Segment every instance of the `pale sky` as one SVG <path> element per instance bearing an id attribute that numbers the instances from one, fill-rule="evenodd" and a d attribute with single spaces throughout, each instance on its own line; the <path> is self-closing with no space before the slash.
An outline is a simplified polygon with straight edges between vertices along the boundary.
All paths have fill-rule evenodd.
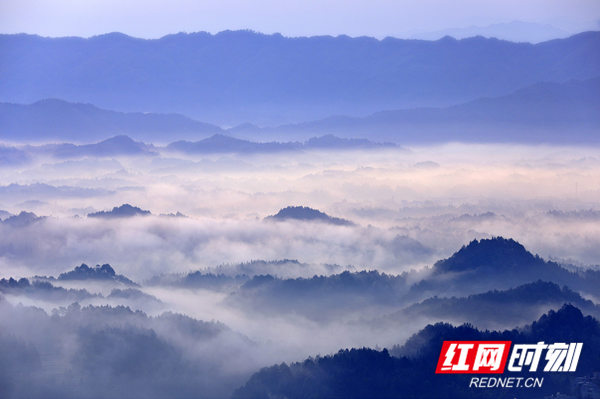
<path id="1" fill-rule="evenodd" d="M 33 33 L 45 36 L 89 36 L 116 31 L 143 38 L 156 38 L 170 33 L 204 31 L 214 33 L 228 29 L 250 29 L 265 33 L 281 33 L 287 36 L 331 35 L 346 34 L 352 36 L 368 35 L 381 38 L 387 36 L 404 37 L 418 33 L 473 26 L 484 26 L 516 20 L 542 24 L 548 24 L 571 33 L 600 29 L 600 0 L 349 0 L 257 0 L 253 1 L 235 0 L 49 0 L 0 0 L 0 33 Z"/>

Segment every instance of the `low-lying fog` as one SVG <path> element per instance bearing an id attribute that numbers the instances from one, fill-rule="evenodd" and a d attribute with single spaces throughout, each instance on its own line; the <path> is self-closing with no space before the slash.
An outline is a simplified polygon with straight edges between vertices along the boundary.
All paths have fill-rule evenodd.
<path id="1" fill-rule="evenodd" d="M 0 345 L 15 348 L 15 363 L 32 372 L 34 382 L 24 396 L 44 396 L 35 386 L 51 386 L 53 395 L 90 395 L 90 387 L 114 384 L 113 395 L 122 396 L 129 380 L 140 397 L 169 393 L 169 384 L 180 384 L 182 393 L 226 396 L 261 366 L 334 352 L 341 347 L 388 346 L 399 343 L 432 320 L 396 319 L 396 323 L 378 325 L 377 321 L 411 304 L 372 296 L 352 302 L 349 293 L 327 296 L 322 303 L 299 299 L 287 312 L 286 291 L 270 305 L 260 301 L 271 297 L 256 288 L 264 274 L 283 279 L 339 274 L 345 271 L 377 270 L 393 276 L 413 270 L 405 281 L 388 283 L 400 295 L 437 260 L 446 258 L 476 237 L 510 236 L 541 257 L 577 266 L 598 265 L 600 257 L 600 150 L 596 148 L 450 144 L 438 146 L 357 151 L 297 152 L 263 155 L 179 155 L 172 153 L 132 157 L 87 157 L 67 160 L 32 154 L 25 158 L 0 157 L 0 277 L 28 278 L 32 286 L 6 289 L 0 296 Z M 55 279 L 82 263 L 92 266 L 106 263 L 138 285 L 109 281 Z M 307 206 L 353 223 L 343 225 L 316 221 L 264 219 L 286 206 Z M 109 210 L 125 203 L 150 211 L 152 215 L 111 218 L 86 217 L 90 213 Z M 222 276 L 204 287 L 171 283 L 197 270 Z M 73 390 L 70 381 L 55 378 L 51 370 L 74 370 L 80 384 Z M 158 366 L 132 372 L 140 362 Z M 15 370 L 14 382 L 25 377 Z M 113 376 L 127 369 L 123 380 Z M 200 323 L 181 315 L 213 323 Z"/>
<path id="2" fill-rule="evenodd" d="M 48 218 L 34 225 L 14 227 L 5 225 L 0 240 L 2 273 L 9 276 L 19 269 L 41 273 L 54 273 L 81 262 L 118 264 L 121 271 L 138 280 L 163 272 L 183 271 L 257 259 L 295 259 L 310 263 L 331 263 L 398 272 L 445 257 L 472 238 L 499 235 L 513 237 L 544 257 L 567 259 L 575 263 L 596 263 L 599 256 L 600 151 L 595 148 L 575 148 L 453 144 L 435 147 L 357 151 L 305 152 L 266 155 L 154 156 L 70 159 L 34 158 L 23 164 L 12 165 L 7 160 L 0 170 L 0 209 L 13 214 L 29 211 Z M 262 219 L 289 205 L 305 205 L 356 223 L 353 227 L 328 226 L 302 223 L 268 223 Z M 86 219 L 87 213 L 111 209 L 126 202 L 159 215 L 180 212 L 189 218 L 154 217 L 112 220 Z"/>

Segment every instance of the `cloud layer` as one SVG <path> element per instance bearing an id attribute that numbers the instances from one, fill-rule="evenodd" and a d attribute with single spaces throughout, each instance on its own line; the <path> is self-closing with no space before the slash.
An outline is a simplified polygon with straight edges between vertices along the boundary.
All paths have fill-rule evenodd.
<path id="1" fill-rule="evenodd" d="M 600 260 L 600 208 L 600 155 L 596 148 L 453 145 L 405 150 L 321 151 L 263 156 L 212 155 L 200 156 L 81 157 L 66 161 L 40 155 L 0 167 L 0 277 L 30 278 L 30 287 L 3 289 L 0 307 L 0 371 L 1 397 L 92 397 L 98 392 L 111 397 L 163 397 L 175 391 L 179 397 L 224 397 L 253 372 L 266 365 L 334 352 L 341 347 L 386 346 L 402 343 L 434 316 L 410 317 L 399 311 L 411 304 L 399 299 L 415 282 L 429 273 L 426 268 L 474 239 L 501 235 L 514 238 L 543 257 L 588 267 Z M 91 265 L 110 263 L 116 272 L 141 285 L 134 288 L 120 281 L 43 278 L 38 276 L 56 277 L 83 263 Z M 308 206 L 354 223 L 347 226 L 311 221 L 264 219 L 290 204 Z M 86 217 L 90 213 L 109 210 L 126 202 L 150 211 L 152 215 L 109 218 Z M 204 275 L 216 284 L 178 284 L 193 270 L 197 282 Z M 547 310 L 546 301 L 529 309 L 533 315 Z M 354 275 L 340 274 L 344 271 L 378 270 Z M 390 324 L 379 321 L 394 315 Z M 412 269 L 418 272 L 396 277 Z M 289 280 L 281 282 L 265 274 Z M 311 277 L 335 275 L 329 279 Z"/>

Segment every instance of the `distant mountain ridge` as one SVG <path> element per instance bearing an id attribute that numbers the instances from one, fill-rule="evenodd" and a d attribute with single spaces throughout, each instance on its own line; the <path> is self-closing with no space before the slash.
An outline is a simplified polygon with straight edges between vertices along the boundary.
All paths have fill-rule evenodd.
<path id="1" fill-rule="evenodd" d="M 520 21 L 510 21 L 512 22 L 499 23 L 486 26 L 472 26 L 461 28 L 453 28 L 437 31 L 416 33 L 410 36 L 417 39 L 434 40 L 447 36 L 458 39 L 479 36 L 490 38 L 494 38 L 516 42 L 526 42 L 537 43 L 558 38 L 563 38 L 569 36 L 569 33 L 559 28 L 546 24 L 542 24 Z"/>
<path id="2" fill-rule="evenodd" d="M 321 321 L 343 316 L 356 310 L 371 306 L 384 307 L 401 305 L 406 287 L 406 278 L 402 275 L 397 276 L 373 271 L 366 271 L 354 272 L 345 271 L 339 274 L 314 276 L 310 278 L 288 278 L 282 279 L 269 275 L 256 275 L 246 281 L 235 291 L 230 294 L 226 300 L 229 305 L 238 307 L 242 309 L 253 309 L 261 312 L 275 314 L 294 314 L 301 315 L 310 319 Z"/>
<path id="3" fill-rule="evenodd" d="M 97 265 L 94 267 L 90 267 L 84 263 L 70 271 L 59 274 L 58 280 L 68 281 L 71 280 L 87 280 L 110 281 L 114 281 L 123 283 L 127 285 L 136 285 L 133 281 L 122 275 L 116 273 L 114 269 L 109 264 Z"/>
<path id="4" fill-rule="evenodd" d="M 273 220 L 277 221 L 290 220 L 313 221 L 321 222 L 335 225 L 350 226 L 355 224 L 348 220 L 336 217 L 332 217 L 316 209 L 303 206 L 289 206 L 279 210 L 277 214 L 266 217 L 265 220 Z"/>
<path id="5" fill-rule="evenodd" d="M 159 141 L 171 141 L 175 139 L 190 138 L 222 132 L 221 127 L 196 121 L 178 114 L 142 113 L 130 113 L 114 111 L 99 108 L 91 104 L 74 103 L 56 99 L 46 99 L 27 105 L 8 103 L 0 103 L 0 139 L 18 140 L 67 140 L 77 142 L 87 142 L 95 140 L 103 140 L 113 136 L 124 135 L 129 135 L 139 139 Z"/>
<path id="6" fill-rule="evenodd" d="M 339 135 L 343 137 L 361 136 L 379 140 L 391 140 L 398 143 L 424 143 L 456 141 L 461 142 L 569 143 L 578 142 L 600 143 L 600 137 L 597 133 L 600 127 L 600 76 L 591 79 L 561 83 L 543 82 L 522 88 L 504 96 L 481 98 L 457 105 L 441 108 L 420 108 L 383 111 L 364 117 L 337 116 L 314 121 L 263 129 L 263 135 L 275 130 L 279 134 L 292 134 L 300 136 L 316 132 Z"/>
<path id="7" fill-rule="evenodd" d="M 45 216 L 38 216 L 34 213 L 25 211 L 21 211 L 18 215 L 13 215 L 9 216 L 0 222 L 2 224 L 8 225 L 12 227 L 20 227 L 27 226 L 31 224 L 45 219 Z"/>
<path id="8" fill-rule="evenodd" d="M 313 137 L 303 142 L 295 141 L 252 141 L 221 134 L 216 134 L 207 138 L 196 141 L 188 141 L 182 140 L 173 142 L 165 146 L 150 144 L 135 140 L 128 136 L 124 135 L 115 136 L 101 141 L 88 144 L 57 143 L 53 144 L 4 146 L 0 148 L 11 154 L 9 157 L 2 157 L 0 152 L 0 166 L 6 166 L 23 165 L 29 162 L 37 156 L 49 156 L 59 159 L 65 159 L 95 157 L 105 157 L 156 156 L 166 152 L 170 155 L 174 153 L 195 155 L 216 154 L 272 154 L 284 152 L 319 151 L 333 151 L 387 149 L 405 150 L 395 144 L 387 142 L 374 142 L 366 139 L 342 138 L 332 135 Z"/>
<path id="9" fill-rule="evenodd" d="M 314 150 L 366 149 L 387 148 L 393 148 L 398 146 L 392 143 L 376 143 L 366 139 L 346 138 L 342 138 L 332 135 L 328 135 L 317 137 L 313 137 L 304 142 L 279 141 L 261 142 L 256 142 L 242 139 L 220 134 L 216 134 L 208 138 L 196 142 L 180 141 L 173 142 L 166 147 L 169 150 L 192 154 L 227 153 L 243 153 L 247 154 L 256 153 L 271 153 L 289 151 Z"/>
<path id="10" fill-rule="evenodd" d="M 11 141 L 40 141 L 57 140 L 77 142 L 104 140 L 117 134 L 123 145 L 138 152 L 151 153 L 153 148 L 134 148 L 136 144 L 124 142 L 124 134 L 135 140 L 157 143 L 170 143 L 168 149 L 190 153 L 212 153 L 228 147 L 231 152 L 269 152 L 311 149 L 352 148 L 382 148 L 400 144 L 450 142 L 499 142 L 564 144 L 569 143 L 599 143 L 600 137 L 597 133 L 600 127 L 600 76 L 585 80 L 573 80 L 563 83 L 543 82 L 524 87 L 504 96 L 480 98 L 450 107 L 400 109 L 377 112 L 365 117 L 331 116 L 323 119 L 271 127 L 262 127 L 246 124 L 227 129 L 193 120 L 178 114 L 128 113 L 104 110 L 89 104 L 76 104 L 58 100 L 47 100 L 28 105 L 0 103 L 0 139 Z M 24 162 L 28 157 L 11 148 L 3 148 L 7 161 Z M 55 153 L 91 152 L 93 148 L 72 148 L 64 146 L 55 148 Z"/>
<path id="11" fill-rule="evenodd" d="M 336 317 L 359 308 L 376 304 L 380 310 L 387 307 L 391 313 L 400 308 L 396 318 L 392 316 L 390 320 L 405 320 L 409 316 L 415 319 L 420 314 L 425 318 L 445 316 L 460 320 L 480 320 L 487 325 L 496 321 L 498 326 L 515 321 L 523 321 L 523 315 L 535 317 L 552 306 L 566 302 L 574 303 L 589 312 L 596 314 L 600 309 L 585 298 L 585 292 L 594 295 L 600 282 L 600 272 L 594 270 L 570 271 L 556 263 L 546 261 L 532 254 L 516 241 L 499 237 L 494 239 L 474 240 L 447 259 L 436 262 L 432 268 L 393 275 L 371 271 L 349 272 L 327 275 L 316 275 L 311 278 L 278 278 L 270 274 L 255 275 L 251 278 L 237 280 L 241 287 L 229 296 L 228 301 L 233 305 L 277 313 L 293 312 L 310 317 Z M 505 310 L 483 316 L 478 313 L 478 309 L 492 309 L 505 306 Z M 204 281 L 211 281 L 212 277 L 199 274 L 198 278 Z M 330 305 L 325 310 L 321 304 L 325 302 Z M 522 308 L 519 312 L 519 300 Z"/>
<path id="12" fill-rule="evenodd" d="M 123 205 L 116 207 L 109 211 L 100 211 L 88 214 L 87 216 L 90 218 L 98 218 L 107 219 L 128 217 L 141 216 L 146 216 L 151 215 L 151 212 L 129 204 L 123 204 Z"/>
<path id="13" fill-rule="evenodd" d="M 232 126 L 245 122 L 263 125 L 276 125 L 323 118 L 332 115 L 366 115 L 380 110 L 451 105 L 482 97 L 499 96 L 541 81 L 564 82 L 573 79 L 588 79 L 598 75 L 600 68 L 600 32 L 585 32 L 570 37 L 535 44 L 510 42 L 479 37 L 458 40 L 446 37 L 436 41 L 389 39 L 378 40 L 370 37 L 326 36 L 288 38 L 278 34 L 266 35 L 248 31 L 225 31 L 213 35 L 205 32 L 176 34 L 150 40 L 137 39 L 120 33 L 111 33 L 86 39 L 74 37 L 50 38 L 21 34 L 0 36 L 0 74 L 3 78 L 0 88 L 0 101 L 15 103 L 30 103 L 43 98 L 59 98 L 74 102 L 91 103 L 103 108 L 139 112 L 180 113 L 215 124 Z M 180 121 L 183 130 L 190 122 Z"/>
<path id="14" fill-rule="evenodd" d="M 69 143 L 55 144 L 49 144 L 36 147 L 31 146 L 25 147 L 25 150 L 33 150 L 33 152 L 40 152 L 49 153 L 58 158 L 69 158 L 89 156 L 101 157 L 104 156 L 127 155 L 158 155 L 155 146 L 136 141 L 125 135 L 119 135 L 96 143 L 79 145 Z"/>
<path id="15" fill-rule="evenodd" d="M 414 318 L 431 318 L 444 321 L 457 320 L 463 322 L 469 322 L 483 328 L 492 325 L 520 325 L 531 319 L 539 317 L 540 313 L 549 309 L 561 306 L 565 303 L 569 303 L 594 316 L 600 317 L 600 308 L 592 302 L 583 298 L 580 294 L 565 286 L 561 287 L 554 283 L 539 280 L 503 291 L 495 290 L 463 297 L 433 297 L 412 305 L 392 316 L 401 321 L 407 317 Z"/>
<path id="16" fill-rule="evenodd" d="M 68 301 L 68 303 L 82 301 L 90 298 L 97 297 L 97 295 L 91 294 L 86 289 L 67 289 L 55 286 L 48 281 L 34 279 L 31 281 L 26 278 L 21 278 L 17 281 L 12 277 L 8 279 L 4 278 L 0 279 L 0 293 L 5 294 L 9 294 L 19 296 L 24 296 L 53 302 L 57 301 Z"/>

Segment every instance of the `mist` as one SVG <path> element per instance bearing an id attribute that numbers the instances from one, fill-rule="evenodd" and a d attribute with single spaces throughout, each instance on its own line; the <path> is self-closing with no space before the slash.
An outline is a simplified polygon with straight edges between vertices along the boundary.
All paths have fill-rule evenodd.
<path id="1" fill-rule="evenodd" d="M 261 367 L 337 351 L 341 347 L 390 347 L 401 344 L 426 324 L 440 320 L 435 306 L 454 306 L 448 299 L 416 305 L 425 298 L 415 296 L 410 287 L 431 275 L 434 262 L 448 257 L 472 240 L 499 236 L 512 237 L 531 251 L 575 270 L 595 270 L 600 253 L 600 208 L 600 154 L 595 147 L 448 144 L 437 146 L 361 150 L 307 151 L 272 154 L 230 154 L 184 155 L 159 149 L 152 155 L 79 156 L 66 160 L 18 143 L 5 143 L 11 154 L 21 151 L 23 156 L 4 158 L 0 173 L 0 278 L 0 344 L 6 349 L 0 360 L 13 366 L 2 375 L 9 396 L 46 397 L 94 397 L 94 392 L 115 397 L 162 397 L 176 385 L 179 397 L 227 397 Z M 322 221 L 266 218 L 291 205 L 307 206 L 353 223 L 339 225 Z M 59 277 L 82 264 L 110 264 L 117 274 L 106 279 Z M 481 327 L 511 328 L 526 321 L 525 316 L 508 312 L 497 320 L 479 318 Z M 441 319 L 453 322 L 477 322 L 477 317 L 467 311 L 475 299 L 468 297 L 458 311 Z M 525 309 L 531 319 L 561 304 L 545 298 Z M 565 298 L 576 298 L 587 313 L 598 314 L 593 295 L 575 297 L 566 291 Z M 151 213 L 125 216 L 112 209 L 126 203 Z M 463 295 L 487 291 L 486 286 L 473 285 Z M 101 216 L 87 216 L 102 210 Z"/>
<path id="2" fill-rule="evenodd" d="M 600 158 L 595 148 L 449 144 L 442 146 L 356 151 L 307 152 L 263 155 L 167 155 L 143 157 L 85 157 L 66 161 L 40 156 L 25 165 L 6 165 L 0 169 L 1 209 L 12 215 L 26 210 L 45 217 L 29 224 L 2 223 L 0 245 L 3 249 L 0 261 L 8 267 L 2 270 L 30 269 L 36 273 L 57 273 L 83 262 L 114 264 L 133 279 L 146 279 L 162 272 L 181 272 L 255 260 L 293 259 L 309 264 L 332 264 L 401 272 L 447 256 L 470 239 L 500 235 L 516 239 L 543 257 L 567 260 L 577 264 L 594 264 L 598 256 L 598 228 L 594 218 L 576 216 L 581 211 L 598 212 Z M 273 222 L 263 219 L 290 205 L 305 205 L 354 222 L 355 226 L 334 226 L 297 221 Z M 87 218 L 88 213 L 110 209 L 126 202 L 152 212 L 152 216 L 103 220 Z M 179 212 L 187 217 L 161 216 Z"/>

